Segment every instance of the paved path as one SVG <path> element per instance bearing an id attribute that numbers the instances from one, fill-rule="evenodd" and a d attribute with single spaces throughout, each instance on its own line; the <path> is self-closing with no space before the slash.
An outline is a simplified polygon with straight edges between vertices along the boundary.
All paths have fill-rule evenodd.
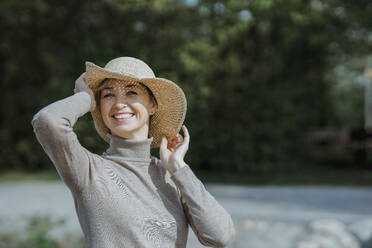
<path id="1" fill-rule="evenodd" d="M 234 223 L 238 226 L 245 220 L 266 220 L 297 224 L 307 223 L 313 220 L 328 218 L 329 219 L 336 219 L 346 224 L 351 224 L 372 217 L 372 188 L 322 187 L 259 187 L 231 186 L 210 184 L 205 187 L 227 210 L 233 217 Z M 81 232 L 75 212 L 71 194 L 61 182 L 30 182 L 18 183 L 0 183 L 0 231 L 16 229 L 22 227 L 24 217 L 36 214 L 66 218 L 68 220 L 64 229 L 76 233 Z M 190 228 L 190 247 L 203 247 L 198 244 Z"/>
<path id="2" fill-rule="evenodd" d="M 285 221 L 302 222 L 302 223 L 321 218 L 335 218 L 347 224 L 368 217 L 372 217 L 372 187 L 362 188 L 334 187 L 274 187 L 270 186 L 266 187 L 220 186 L 222 185 L 207 185 L 206 187 L 229 211 L 236 219 L 253 218 L 267 219 Z"/>

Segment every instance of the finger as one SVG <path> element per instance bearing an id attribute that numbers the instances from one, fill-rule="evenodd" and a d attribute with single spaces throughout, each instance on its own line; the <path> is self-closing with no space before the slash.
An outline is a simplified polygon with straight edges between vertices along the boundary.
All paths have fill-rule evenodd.
<path id="1" fill-rule="evenodd" d="M 175 141 L 173 137 L 172 140 L 171 138 L 168 142 L 168 148 L 170 148 L 174 146 L 175 145 Z"/>
<path id="2" fill-rule="evenodd" d="M 168 146 L 172 149 L 169 149 L 173 152 L 177 150 L 182 144 L 183 139 L 181 135 L 179 134 L 173 138 L 171 145 Z"/>
<path id="3" fill-rule="evenodd" d="M 182 127 L 182 129 L 184 133 L 184 139 L 182 143 L 183 144 L 189 144 L 190 138 L 190 136 L 188 130 L 184 124 Z"/>
<path id="4" fill-rule="evenodd" d="M 164 137 L 163 136 L 162 140 L 159 153 L 160 153 L 160 158 L 163 164 L 163 165 L 167 167 L 168 160 L 171 153 L 171 151 L 167 148 L 168 140 Z"/>
<path id="5" fill-rule="evenodd" d="M 177 146 L 175 147 L 180 147 L 178 146 L 182 145 L 183 140 L 184 140 L 182 136 L 183 135 L 177 134 L 177 140 L 175 141 L 177 141 L 175 145 Z"/>
<path id="6" fill-rule="evenodd" d="M 173 154 L 173 152 L 177 152 L 181 146 L 185 146 L 182 144 L 184 144 L 184 140 L 181 134 L 177 134 L 172 140 L 172 142 L 174 139 L 174 142 L 173 142 L 171 147 L 169 146 L 171 145 L 167 145 L 170 147 L 170 150 Z M 188 149 L 186 147 L 184 148 Z M 185 145 L 187 146 L 189 145 Z"/>
<path id="7" fill-rule="evenodd" d="M 168 140 L 164 137 L 162 137 L 161 144 L 161 148 L 166 148 L 168 144 Z"/>
<path id="8" fill-rule="evenodd" d="M 164 136 L 161 141 L 160 149 L 160 153 L 163 157 L 165 154 L 165 152 L 167 148 L 168 142 L 166 138 Z"/>
<path id="9" fill-rule="evenodd" d="M 173 137 L 170 143 L 171 143 L 171 146 L 174 147 L 178 146 L 182 140 L 182 139 L 181 135 L 177 134 L 179 135 Z"/>
<path id="10" fill-rule="evenodd" d="M 184 140 L 183 139 L 182 135 L 178 134 L 177 135 L 177 142 L 180 143 Z"/>

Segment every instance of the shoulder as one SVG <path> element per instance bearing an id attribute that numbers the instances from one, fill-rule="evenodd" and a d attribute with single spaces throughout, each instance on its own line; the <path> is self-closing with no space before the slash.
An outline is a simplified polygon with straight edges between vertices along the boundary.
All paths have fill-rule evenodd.
<path id="1" fill-rule="evenodd" d="M 101 155 L 98 154 L 90 151 L 86 148 L 82 146 L 82 151 L 86 153 L 91 163 L 101 163 L 105 161 L 106 160 L 108 160 L 104 158 L 103 154 Z"/>

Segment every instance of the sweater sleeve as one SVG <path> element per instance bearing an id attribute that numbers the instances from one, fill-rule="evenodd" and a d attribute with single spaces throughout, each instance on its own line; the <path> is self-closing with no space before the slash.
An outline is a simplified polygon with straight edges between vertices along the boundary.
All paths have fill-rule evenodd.
<path id="1" fill-rule="evenodd" d="M 205 188 L 201 181 L 196 177 L 188 165 L 186 165 L 175 172 L 171 177 L 180 191 L 181 193 L 181 198 L 185 213 L 192 228 L 200 243 L 206 246 L 217 247 L 225 247 L 235 235 L 235 228 L 231 217 L 228 213 Z"/>
<path id="2" fill-rule="evenodd" d="M 90 162 L 92 154 L 81 145 L 78 140 L 76 135 L 73 130 L 73 127 L 78 118 L 87 113 L 90 107 L 91 101 L 89 94 L 85 92 L 80 92 L 51 104 L 45 107 L 35 114 L 31 122 L 37 139 L 48 156 L 52 161 L 62 179 L 70 189 L 74 192 L 82 190 L 84 186 L 88 184 L 89 176 L 91 173 Z"/>

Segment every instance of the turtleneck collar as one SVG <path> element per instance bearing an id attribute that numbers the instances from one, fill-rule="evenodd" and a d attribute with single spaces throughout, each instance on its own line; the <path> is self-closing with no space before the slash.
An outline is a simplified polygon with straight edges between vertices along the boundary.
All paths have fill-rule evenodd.
<path id="1" fill-rule="evenodd" d="M 151 147 L 151 144 L 153 140 L 153 137 L 143 140 L 130 140 L 112 134 L 108 134 L 108 135 L 110 139 L 110 147 L 106 150 L 105 155 L 110 156 L 118 156 L 126 158 L 135 159 L 150 159 L 151 155 L 150 151 Z"/>

